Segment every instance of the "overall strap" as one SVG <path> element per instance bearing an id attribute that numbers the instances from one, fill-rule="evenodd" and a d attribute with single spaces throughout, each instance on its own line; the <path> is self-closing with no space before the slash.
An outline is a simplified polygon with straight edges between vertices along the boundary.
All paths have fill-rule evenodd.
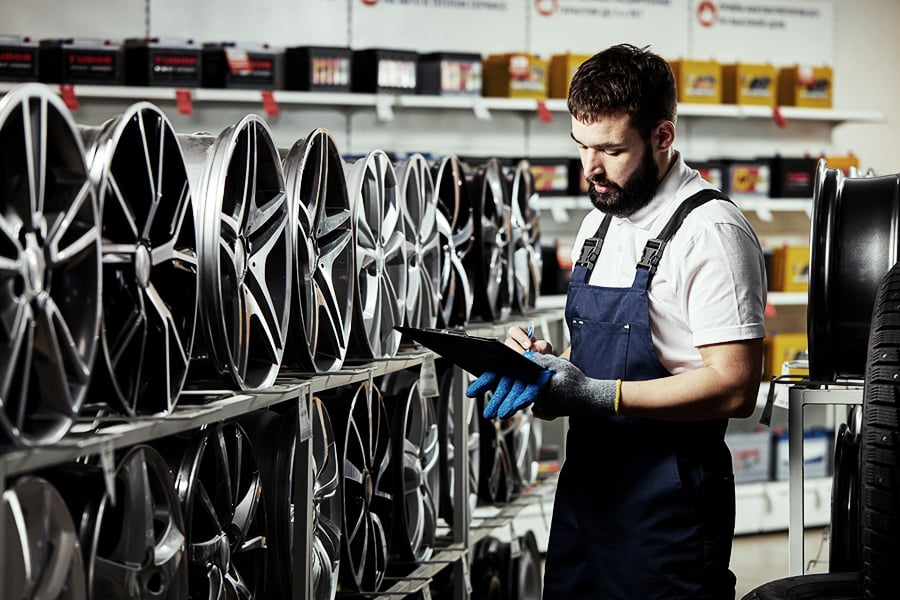
<path id="1" fill-rule="evenodd" d="M 581 271 L 578 275 L 583 275 L 582 281 L 586 283 L 590 280 L 592 272 L 595 267 L 611 222 L 611 217 L 608 213 L 603 219 L 597 230 L 593 236 L 585 240 L 581 249 L 579 258 L 574 265 L 576 272 Z"/>
<path id="2" fill-rule="evenodd" d="M 680 227 L 688 214 L 696 208 L 712 200 L 718 199 L 730 202 L 728 196 L 716 189 L 703 189 L 683 201 L 661 231 L 658 237 L 649 239 L 644 248 L 642 257 L 637 266 L 637 270 L 646 270 L 648 280 L 656 271 L 665 247 Z"/>

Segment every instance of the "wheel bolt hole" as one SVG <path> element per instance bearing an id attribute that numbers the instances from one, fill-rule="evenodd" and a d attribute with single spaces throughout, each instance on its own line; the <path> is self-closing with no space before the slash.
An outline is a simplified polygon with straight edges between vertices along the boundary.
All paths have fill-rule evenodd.
<path id="1" fill-rule="evenodd" d="M 145 582 L 145 590 L 150 594 L 157 595 L 163 593 L 166 588 L 164 579 L 159 571 L 155 571 L 149 576 Z"/>
<path id="2" fill-rule="evenodd" d="M 13 295 L 17 297 L 23 296 L 25 292 L 25 278 L 20 274 L 16 274 L 14 278 L 12 283 L 12 287 Z"/>

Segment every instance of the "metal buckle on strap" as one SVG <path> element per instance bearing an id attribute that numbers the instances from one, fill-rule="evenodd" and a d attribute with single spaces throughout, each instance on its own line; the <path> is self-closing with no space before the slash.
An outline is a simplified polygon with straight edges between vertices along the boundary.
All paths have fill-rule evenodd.
<path id="1" fill-rule="evenodd" d="M 637 266 L 648 269 L 651 274 L 655 274 L 664 249 L 667 243 L 660 239 L 649 239 L 644 248 L 642 257 Z"/>
<path id="2" fill-rule="evenodd" d="M 602 245 L 602 238 L 593 237 L 585 239 L 578 259 L 575 264 L 592 268 L 596 264 Z"/>

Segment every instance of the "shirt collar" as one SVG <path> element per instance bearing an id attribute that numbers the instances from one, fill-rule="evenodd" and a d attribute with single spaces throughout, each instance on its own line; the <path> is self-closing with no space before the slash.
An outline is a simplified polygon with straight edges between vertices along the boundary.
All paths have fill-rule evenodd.
<path id="1" fill-rule="evenodd" d="M 660 183 L 654 196 L 650 203 L 628 217 L 623 219 L 635 227 L 647 230 L 651 228 L 657 219 L 669 205 L 676 201 L 680 201 L 678 194 L 687 174 L 688 169 L 679 152 L 675 150 L 673 164 L 666 175 Z"/>

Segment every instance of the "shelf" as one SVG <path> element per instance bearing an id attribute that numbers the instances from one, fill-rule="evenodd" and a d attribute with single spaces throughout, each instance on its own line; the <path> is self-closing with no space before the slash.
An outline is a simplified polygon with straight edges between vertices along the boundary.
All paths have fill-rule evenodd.
<path id="1" fill-rule="evenodd" d="M 769 291 L 767 294 L 768 303 L 774 306 L 800 306 L 808 304 L 808 292 L 785 292 Z"/>

